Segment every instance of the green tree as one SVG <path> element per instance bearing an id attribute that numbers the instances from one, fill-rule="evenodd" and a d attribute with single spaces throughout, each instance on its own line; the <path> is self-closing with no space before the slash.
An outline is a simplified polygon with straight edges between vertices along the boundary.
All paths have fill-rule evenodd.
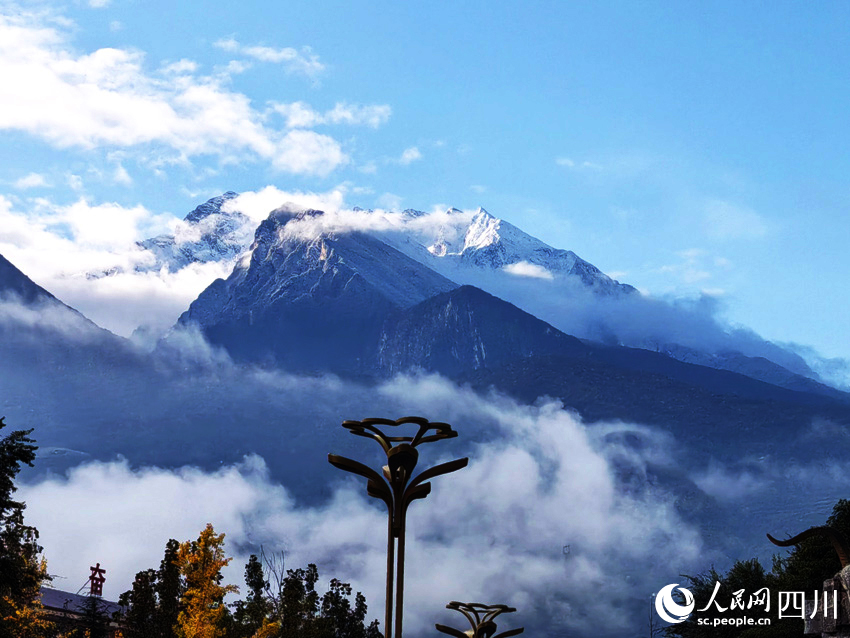
<path id="1" fill-rule="evenodd" d="M 49 580 L 45 561 L 41 555 L 42 548 L 38 543 L 38 532 L 36 528 L 25 524 L 23 515 L 25 503 L 13 499 L 16 488 L 14 483 L 23 463 L 32 467 L 37 447 L 29 436 L 33 430 L 20 430 L 12 432 L 0 441 L 0 635 L 21 638 L 34 638 L 47 635 L 53 626 L 44 620 L 41 613 L 40 590 L 42 583 Z M 6 426 L 4 419 L 0 417 L 0 429 Z"/>
<path id="2" fill-rule="evenodd" d="M 353 607 L 350 599 L 352 592 L 351 585 L 332 578 L 327 592 L 321 597 L 316 590 L 319 573 L 315 564 L 309 564 L 306 569 L 287 570 L 287 575 L 282 582 L 279 605 L 272 605 L 271 609 L 279 609 L 279 618 L 275 618 L 281 629 L 279 638 L 382 638 L 377 621 L 372 622 L 368 627 L 364 625 L 367 609 L 365 597 L 359 592 L 355 594 Z"/>
<path id="3" fill-rule="evenodd" d="M 315 564 L 309 564 L 306 569 L 287 570 L 287 577 L 284 579 L 280 594 L 281 600 L 282 618 L 280 618 L 281 630 L 281 638 L 313 637 L 317 636 L 317 629 L 315 621 L 319 610 L 320 598 L 315 588 L 318 577 L 318 570 Z"/>
<path id="4" fill-rule="evenodd" d="M 774 555 L 772 569 L 767 573 L 757 559 L 736 562 L 726 574 L 721 574 L 713 569 L 696 576 L 688 576 L 689 582 L 687 586 L 694 596 L 697 611 L 710 600 L 716 582 L 720 583 L 717 600 L 724 612 L 714 605 L 704 612 L 695 613 L 688 621 L 666 628 L 666 635 L 684 638 L 796 638 L 803 634 L 803 620 L 799 618 L 778 618 L 778 591 L 821 591 L 825 580 L 832 578 L 841 568 L 840 562 L 829 540 L 822 537 L 813 537 L 802 542 L 791 549 L 787 556 Z M 748 604 L 749 596 L 762 588 L 768 588 L 771 598 L 771 613 L 765 613 L 762 606 L 748 609 L 730 609 L 730 603 L 736 591 L 744 590 L 743 601 Z M 739 616 L 771 618 L 770 626 L 756 626 L 744 629 L 728 626 L 698 625 L 698 619 L 733 618 Z M 850 538 L 850 501 L 841 498 L 836 504 L 826 524 Z"/>
<path id="5" fill-rule="evenodd" d="M 68 634 L 66 638 L 107 638 L 110 618 L 106 610 L 106 606 L 100 598 L 95 596 L 88 596 L 82 604 L 82 624 Z"/>
<path id="6" fill-rule="evenodd" d="M 157 574 L 155 570 L 151 569 L 137 573 L 132 589 L 121 596 L 118 601 L 128 610 L 125 617 L 126 638 L 157 638 L 160 634 L 159 613 L 155 589 Z"/>
<path id="7" fill-rule="evenodd" d="M 252 554 L 246 566 L 245 573 L 245 580 L 248 592 L 246 600 L 235 603 L 234 621 L 235 625 L 234 632 L 238 638 L 249 638 L 255 635 L 257 631 L 261 629 L 271 610 L 266 594 L 269 584 L 265 577 L 262 564 L 256 555 Z"/>
<path id="8" fill-rule="evenodd" d="M 158 600 L 157 615 L 159 638 L 176 638 L 176 628 L 184 586 L 179 561 L 180 544 L 174 539 L 170 539 L 166 545 L 164 556 L 161 562 L 154 587 Z"/>
<path id="9" fill-rule="evenodd" d="M 827 538 L 820 536 L 808 539 L 793 548 L 787 557 L 774 556 L 773 573 L 777 576 L 778 584 L 784 589 L 790 591 L 810 591 L 821 589 L 824 581 L 837 573 L 841 568 L 839 559 L 831 543 Z M 842 499 L 836 503 L 826 523 L 850 540 L 850 500 Z"/>

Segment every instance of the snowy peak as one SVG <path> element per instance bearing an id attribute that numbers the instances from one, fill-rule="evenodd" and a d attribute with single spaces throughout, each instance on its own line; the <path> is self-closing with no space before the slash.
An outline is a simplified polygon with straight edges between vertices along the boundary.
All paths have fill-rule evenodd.
<path id="1" fill-rule="evenodd" d="M 308 237 L 287 228 L 288 224 L 301 222 L 322 215 L 322 211 L 281 208 L 275 211 L 258 226 L 251 249 L 244 254 L 228 279 L 215 281 L 193 302 L 179 322 L 196 324 L 212 343 L 223 346 L 237 359 L 254 361 L 270 359 L 294 370 L 354 370 L 371 356 L 381 325 L 387 314 L 416 304 L 439 293 L 456 288 L 455 284 L 369 234 L 358 232 L 322 233 Z"/>
<path id="2" fill-rule="evenodd" d="M 165 268 L 173 273 L 193 263 L 232 261 L 247 248 L 253 236 L 255 225 L 248 217 L 237 211 L 227 210 L 225 205 L 239 195 L 235 192 L 227 191 L 221 195 L 210 199 L 187 214 L 183 221 L 175 226 L 174 234 L 157 236 L 137 243 L 140 248 L 153 254 L 154 259 L 137 266 L 136 271 L 155 271 Z"/>
<path id="3" fill-rule="evenodd" d="M 220 214 L 225 203 L 237 197 L 238 193 L 231 191 L 227 191 L 221 195 L 214 197 L 202 204 L 198 206 L 192 211 L 185 216 L 184 221 L 194 223 L 196 223 L 209 216 L 215 214 Z"/>
<path id="4" fill-rule="evenodd" d="M 427 225 L 417 224 L 423 229 L 418 232 L 417 238 L 425 250 L 407 237 L 391 240 L 395 247 L 459 283 L 471 284 L 498 294 L 501 290 L 492 289 L 489 283 L 494 275 L 560 281 L 564 283 L 579 282 L 594 292 L 606 295 L 628 294 L 634 292 L 634 288 L 615 281 L 571 251 L 554 248 L 505 221 L 494 216 L 481 207 L 474 213 L 451 208 L 439 217 L 440 223 Z M 426 214 L 414 211 L 404 211 L 411 218 L 422 218 Z"/>
<path id="5" fill-rule="evenodd" d="M 486 247 L 500 242 L 501 238 L 499 233 L 502 221 L 489 214 L 485 209 L 479 208 L 467 230 L 464 239 L 463 253 L 470 250 L 482 249 Z"/>
<path id="6" fill-rule="evenodd" d="M 296 284 L 300 287 L 308 280 L 314 286 L 321 280 L 331 277 L 356 277 L 382 296 L 393 306 L 402 307 L 413 305 L 433 295 L 457 287 L 454 283 L 427 268 L 370 234 L 356 231 L 335 233 L 325 232 L 306 238 L 299 232 L 287 233 L 287 224 L 298 224 L 309 218 L 324 215 L 322 211 L 309 209 L 300 211 L 280 207 L 258 226 L 249 254 L 240 261 L 237 270 L 254 271 L 268 280 L 274 280 L 276 293 L 286 291 Z"/>

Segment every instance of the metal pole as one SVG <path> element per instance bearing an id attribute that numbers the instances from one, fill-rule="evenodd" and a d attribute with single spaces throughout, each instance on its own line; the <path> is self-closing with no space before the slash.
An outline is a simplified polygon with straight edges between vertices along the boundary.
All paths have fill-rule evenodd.
<path id="1" fill-rule="evenodd" d="M 332 454 L 327 455 L 329 462 L 336 467 L 367 479 L 367 494 L 381 500 L 388 506 L 387 575 L 385 621 L 385 638 L 402 638 L 405 539 L 407 507 L 411 501 L 425 498 L 431 491 L 430 479 L 459 470 L 467 465 L 468 457 L 441 464 L 424 471 L 414 478 L 413 473 L 419 455 L 416 448 L 419 444 L 456 437 L 457 433 L 447 423 L 431 422 L 421 417 L 404 417 L 395 421 L 381 418 L 371 418 L 360 421 L 346 421 L 341 424 L 353 434 L 376 440 L 387 455 L 388 465 L 383 467 L 383 475 L 355 460 Z M 418 425 L 418 430 L 414 436 L 393 436 L 385 433 L 376 426 L 398 426 L 407 424 Z M 393 611 L 395 611 L 396 625 L 393 635 Z M 396 537 L 398 540 L 398 552 L 395 556 Z M 394 577 L 395 581 L 395 602 L 393 592 Z"/>
<path id="2" fill-rule="evenodd" d="M 385 638 L 389 638 L 392 634 L 393 602 L 393 583 L 394 561 L 394 546 L 395 542 L 393 537 L 392 512 L 390 511 L 388 523 L 387 571 L 386 598 L 385 621 L 385 629 L 384 634 Z"/>
<path id="3" fill-rule="evenodd" d="M 403 510 L 398 543 L 397 574 L 396 617 L 396 631 L 395 638 L 402 638 L 403 597 L 404 579 L 404 568 L 405 536 L 406 529 L 405 518 L 405 513 Z"/>

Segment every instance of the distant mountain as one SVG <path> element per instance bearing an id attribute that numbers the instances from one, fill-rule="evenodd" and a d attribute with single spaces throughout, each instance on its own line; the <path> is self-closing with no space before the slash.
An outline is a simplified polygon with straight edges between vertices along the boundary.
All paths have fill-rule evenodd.
<path id="1" fill-rule="evenodd" d="M 297 212 L 280 208 L 260 225 L 250 249 L 241 259 L 227 280 L 218 280 L 205 290 L 180 318 L 179 324 L 196 324 L 213 344 L 224 346 L 236 360 L 273 361 L 289 370 L 336 371 L 362 369 L 364 360 L 368 358 L 387 314 L 416 304 L 438 293 L 454 289 L 455 284 L 368 234 L 354 232 L 306 239 L 287 232 L 286 223 L 322 213 L 312 210 Z"/>
<path id="2" fill-rule="evenodd" d="M 457 285 L 471 285 L 512 303 L 566 333 L 585 339 L 652 350 L 682 361 L 733 371 L 790 389 L 818 392 L 829 392 L 800 356 L 750 334 L 742 340 L 727 334 L 709 319 L 692 317 L 661 301 L 643 297 L 631 286 L 617 282 L 571 251 L 556 249 L 480 208 L 475 213 L 452 208 L 437 216 L 410 209 L 403 212 L 403 230 L 367 234 Z M 256 223 L 226 204 L 238 196 L 230 191 L 207 201 L 188 214 L 176 235 L 163 235 L 138 243 L 155 258 L 136 267 L 141 270 L 178 270 L 191 263 L 214 261 L 232 263 L 250 246 Z M 404 306 L 408 301 L 391 291 L 389 304 Z M 702 343 L 701 337 L 706 325 L 714 331 L 712 339 Z"/>
<path id="3" fill-rule="evenodd" d="M 28 305 L 40 303 L 62 304 L 52 294 L 36 284 L 28 277 L 4 257 L 0 254 L 0 297 L 7 299 L 14 299 Z"/>
<path id="4" fill-rule="evenodd" d="M 230 212 L 222 210 L 223 205 L 239 196 L 234 191 L 228 191 L 221 195 L 215 197 L 200 205 L 184 217 L 184 225 L 176 235 L 161 235 L 136 243 L 139 247 L 152 253 L 155 257 L 154 261 L 139 265 L 136 269 L 142 271 L 158 270 L 164 267 L 173 272 L 179 270 L 192 263 L 204 263 L 212 261 L 228 261 L 233 260 L 246 249 L 252 239 L 256 224 L 246 216 L 237 211 Z"/>
<path id="5" fill-rule="evenodd" d="M 2 308 L 0 315 L 0 333 L 11 342 L 22 341 L 26 338 L 48 338 L 48 334 L 55 331 L 78 336 L 95 334 L 109 338 L 114 338 L 113 334 L 99 327 L 75 309 L 65 304 L 48 291 L 37 284 L 0 254 L 0 304 Z"/>
<path id="6" fill-rule="evenodd" d="M 205 290 L 180 319 L 181 325 L 196 324 L 213 345 L 222 346 L 238 361 L 258 363 L 299 372 L 330 372 L 366 380 L 418 369 L 442 374 L 459 381 L 493 385 L 528 401 L 531 393 L 555 395 L 591 418 L 635 418 L 651 423 L 679 422 L 683 428 L 699 405 L 708 425 L 718 404 L 726 407 L 725 421 L 752 418 L 756 409 L 772 415 L 776 406 L 785 405 L 795 417 L 815 411 L 830 419 L 845 420 L 850 416 L 850 396 L 761 361 L 764 375 L 775 375 L 792 390 L 728 371 L 682 362 L 661 353 L 579 340 L 506 301 L 470 285 L 460 286 L 372 235 L 360 232 L 300 234 L 305 222 L 323 213 L 280 209 L 259 226 L 253 243 L 227 280 L 219 280 Z"/>
<path id="7" fill-rule="evenodd" d="M 524 232 L 515 226 L 492 215 L 482 208 L 472 215 L 451 207 L 443 217 L 444 223 L 435 227 L 429 225 L 415 235 L 387 235 L 387 240 L 398 249 L 444 275 L 460 283 L 477 284 L 476 270 L 491 273 L 500 271 L 509 276 L 547 279 L 574 278 L 595 292 L 608 295 L 636 293 L 634 287 L 617 282 L 588 262 L 580 258 L 572 251 L 554 248 Z M 406 214 L 413 218 L 425 216 L 422 211 L 406 210 Z M 417 224 L 411 223 L 411 228 L 417 228 Z"/>
<path id="8" fill-rule="evenodd" d="M 562 353 L 584 352 L 587 348 L 582 342 L 555 329 L 551 326 L 514 306 L 472 286 L 462 286 L 454 290 L 436 295 L 414 306 L 395 313 L 386 319 L 378 341 L 376 368 L 386 375 L 418 368 L 456 377 L 465 373 L 486 368 L 496 368 L 514 359 Z"/>
<path id="9" fill-rule="evenodd" d="M 656 351 L 678 360 L 735 372 L 791 389 L 827 393 L 833 390 L 816 381 L 816 375 L 799 355 L 750 335 L 748 345 L 755 354 L 747 355 L 736 350 L 735 340 L 717 329 L 713 339 L 719 344 L 708 350 L 676 342 L 687 337 L 680 324 L 688 321 L 687 313 L 676 314 L 675 310 L 656 300 L 644 299 L 633 286 L 616 281 L 571 251 L 554 248 L 480 208 L 473 214 L 452 208 L 442 215 L 443 222 L 440 226 L 408 224 L 419 232 L 387 233 L 382 238 L 401 251 L 456 282 L 478 287 L 512 303 L 568 333 L 593 340 Z M 408 210 L 404 213 L 414 220 L 425 216 L 422 211 Z M 652 328 L 639 328 L 638 319 L 644 316 Z"/>

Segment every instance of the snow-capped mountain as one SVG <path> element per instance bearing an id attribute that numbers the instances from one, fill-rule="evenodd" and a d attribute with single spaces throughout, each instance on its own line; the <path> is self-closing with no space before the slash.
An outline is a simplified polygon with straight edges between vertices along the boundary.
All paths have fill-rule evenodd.
<path id="1" fill-rule="evenodd" d="M 416 304 L 434 295 L 458 287 L 454 283 L 425 267 L 376 238 L 364 233 L 323 234 L 307 239 L 288 232 L 287 223 L 303 221 L 322 212 L 310 210 L 298 212 L 283 208 L 272 213 L 258 228 L 251 249 L 243 255 L 228 280 L 218 280 L 203 292 L 180 319 L 180 323 L 198 325 L 212 343 L 224 345 L 236 358 L 251 360 L 273 360 L 291 369 L 342 370 L 356 367 L 370 356 L 382 322 L 388 313 Z"/>
<path id="2" fill-rule="evenodd" d="M 632 288 L 613 281 L 568 251 L 558 251 L 479 210 L 464 226 L 447 224 L 437 229 L 437 241 L 429 244 L 415 243 L 414 234 L 368 233 L 354 230 L 328 231 L 323 211 L 282 208 L 272 213 L 258 228 L 251 248 L 243 254 L 230 276 L 209 286 L 180 318 L 180 324 L 196 324 L 212 343 L 224 347 L 238 360 L 265 363 L 297 371 L 325 371 L 368 376 L 389 374 L 417 367 L 450 374 L 501 366 L 512 359 L 562 354 L 567 343 L 576 357 L 575 343 L 581 343 L 556 323 L 570 303 L 588 305 L 600 297 L 614 310 L 642 300 Z M 794 390 L 831 395 L 831 389 L 757 358 L 705 355 L 697 362 L 695 351 L 679 348 L 680 357 L 651 353 L 650 363 L 687 357 L 696 364 L 708 360 L 713 368 L 735 367 L 736 372 Z M 506 269 L 519 256 L 528 257 L 527 263 L 551 273 L 551 278 L 517 276 Z M 643 369 L 636 352 L 623 348 L 624 361 L 607 362 L 605 375 L 622 366 Z M 482 289 L 452 281 L 424 263 L 443 265 L 442 273 L 471 273 Z M 583 271 L 610 291 L 601 294 L 574 274 L 583 263 Z M 536 313 L 535 298 L 528 293 L 538 291 L 557 321 Z M 492 295 L 494 289 L 516 293 L 521 303 L 501 295 Z M 450 222 L 462 219 L 460 210 L 447 212 Z M 671 374 L 686 374 L 689 368 L 671 367 Z M 589 356 L 595 350 L 586 348 L 577 350 Z M 413 221 L 422 214 L 406 213 Z"/>
<path id="3" fill-rule="evenodd" d="M 387 234 L 388 242 L 418 261 L 460 283 L 478 285 L 481 275 L 501 273 L 510 277 L 533 278 L 554 281 L 568 278 L 579 281 L 594 292 L 609 295 L 628 294 L 636 291 L 633 287 L 617 282 L 571 251 L 554 248 L 505 221 L 479 208 L 473 215 L 451 207 L 441 218 L 443 222 L 437 226 L 416 224 L 416 218 L 422 219 L 426 214 L 420 211 L 410 210 L 404 212 L 415 220 L 408 225 L 415 232 Z"/>
<path id="4" fill-rule="evenodd" d="M 138 247 L 153 254 L 154 258 L 136 266 L 137 271 L 157 271 L 164 267 L 174 273 L 192 263 L 204 263 L 214 261 L 230 261 L 238 256 L 250 245 L 256 225 L 250 218 L 237 211 L 223 210 L 224 205 L 238 196 L 234 191 L 228 191 L 221 195 L 210 199 L 187 214 L 173 235 L 160 235 L 137 243 Z"/>
<path id="5" fill-rule="evenodd" d="M 368 221 L 361 226 L 336 223 L 345 213 L 311 211 L 299 220 L 312 222 L 310 234 L 291 233 L 300 237 L 308 261 L 335 242 L 347 242 L 348 235 L 374 239 L 372 246 L 391 247 L 410 259 L 404 269 L 412 283 L 406 283 L 367 263 L 379 263 L 363 247 L 347 255 L 342 264 L 364 266 L 359 274 L 377 288 L 386 287 L 381 302 L 404 308 L 425 298 L 412 292 L 418 272 L 439 273 L 454 286 L 473 285 L 526 311 L 567 334 L 584 339 L 651 350 L 679 360 L 742 373 L 784 387 L 799 389 L 801 377 L 817 378 L 799 356 L 754 336 L 728 333 L 713 320 L 684 311 L 665 302 L 639 294 L 631 285 L 619 283 L 569 250 L 555 248 L 483 210 L 463 211 L 452 208 L 440 213 L 426 213 L 410 209 L 395 215 L 391 231 Z M 232 280 L 253 256 L 237 257 L 250 247 L 256 222 L 236 210 L 236 193 L 228 192 L 207 201 L 186 216 L 174 235 L 161 235 L 138 244 L 154 256 L 153 262 L 142 267 L 148 270 L 166 268 L 172 272 L 195 262 L 237 263 Z M 194 321 L 208 308 L 213 292 L 207 291 L 204 300 L 190 311 Z M 374 213 L 355 208 L 351 211 L 366 218 Z M 765 365 L 765 359 L 779 367 Z M 359 226 L 370 230 L 355 232 Z M 714 331 L 707 339 L 705 330 Z"/>

